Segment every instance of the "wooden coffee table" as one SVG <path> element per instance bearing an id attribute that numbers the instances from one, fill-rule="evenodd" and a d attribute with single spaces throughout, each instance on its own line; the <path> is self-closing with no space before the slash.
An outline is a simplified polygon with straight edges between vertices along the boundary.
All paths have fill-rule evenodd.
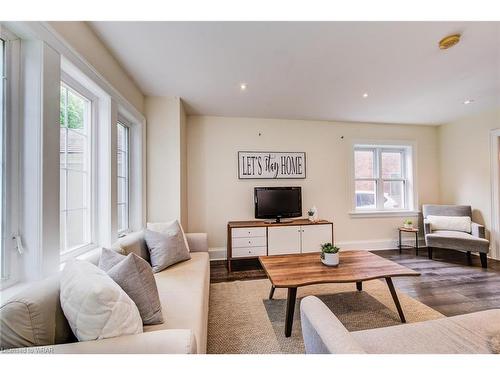
<path id="1" fill-rule="evenodd" d="M 269 299 L 272 299 L 275 288 L 288 288 L 285 329 L 285 337 L 291 336 L 297 289 L 298 287 L 315 284 L 330 283 L 355 283 L 358 291 L 362 291 L 362 282 L 374 279 L 385 278 L 390 292 L 402 322 L 406 321 L 392 281 L 392 277 L 407 276 L 420 276 L 417 272 L 367 251 L 340 251 L 340 266 L 334 267 L 325 266 L 321 262 L 319 253 L 267 256 L 260 256 L 259 260 L 272 284 Z"/>

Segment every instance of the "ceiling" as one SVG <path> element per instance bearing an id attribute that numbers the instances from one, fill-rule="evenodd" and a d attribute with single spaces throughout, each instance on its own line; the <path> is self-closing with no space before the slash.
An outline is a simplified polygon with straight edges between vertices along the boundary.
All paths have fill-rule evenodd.
<path id="1" fill-rule="evenodd" d="M 183 99 L 189 114 L 230 116 L 414 124 L 440 124 L 495 107 L 500 107 L 500 22 L 90 22 L 90 25 L 147 96 L 177 96 Z M 438 41 L 447 34 L 462 33 L 461 43 L 444 52 L 438 48 Z M 240 91 L 241 82 L 247 83 L 247 90 Z M 474 99 L 473 104 L 464 105 L 465 99 Z"/>

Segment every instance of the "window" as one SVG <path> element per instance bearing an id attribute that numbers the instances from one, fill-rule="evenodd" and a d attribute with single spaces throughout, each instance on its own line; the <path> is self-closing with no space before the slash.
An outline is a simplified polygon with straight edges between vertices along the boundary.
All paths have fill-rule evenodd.
<path id="1" fill-rule="evenodd" d="M 60 249 L 61 253 L 67 253 L 80 248 L 88 246 L 92 243 L 92 198 L 91 179 L 92 175 L 91 144 L 91 101 L 62 81 L 60 89 Z"/>
<path id="2" fill-rule="evenodd" d="M 118 188 L 117 197 L 117 211 L 118 233 L 123 234 L 129 230 L 129 152 L 129 127 L 121 122 L 117 122 L 117 190 Z"/>
<path id="3" fill-rule="evenodd" d="M 6 157 L 5 152 L 6 118 L 5 83 L 6 79 L 5 68 L 5 41 L 0 38 L 0 197 L 1 201 L 0 208 L 0 232 L 1 236 L 0 241 L 0 274 L 2 279 L 7 278 L 5 244 L 6 240 L 5 225 L 5 212 L 6 198 L 5 194 L 6 188 L 6 177 L 5 173 Z"/>
<path id="4" fill-rule="evenodd" d="M 383 211 L 412 210 L 412 204 L 411 191 L 412 187 L 411 180 L 412 173 L 411 162 L 411 146 L 396 146 L 354 145 L 354 208 L 358 211 L 366 210 L 379 211 Z"/>

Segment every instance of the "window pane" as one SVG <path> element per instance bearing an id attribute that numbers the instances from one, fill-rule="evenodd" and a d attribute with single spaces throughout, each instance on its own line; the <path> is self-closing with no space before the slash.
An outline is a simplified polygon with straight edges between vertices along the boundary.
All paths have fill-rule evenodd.
<path id="1" fill-rule="evenodd" d="M 356 208 L 367 209 L 372 209 L 376 208 L 376 181 L 355 181 L 355 192 Z"/>
<path id="2" fill-rule="evenodd" d="M 127 181 L 125 178 L 121 178 L 119 177 L 117 182 L 118 186 L 118 193 L 117 202 L 120 203 L 127 203 L 128 199 L 127 194 Z"/>
<path id="3" fill-rule="evenodd" d="M 384 193 L 384 209 L 400 209 L 404 208 L 404 201 L 405 203 L 404 194 L 404 181 L 384 181 L 383 185 Z"/>
<path id="4" fill-rule="evenodd" d="M 81 131 L 85 131 L 84 121 L 86 101 L 80 96 L 74 93 L 72 90 L 68 90 L 67 101 L 67 127 L 71 129 L 77 129 Z"/>
<path id="5" fill-rule="evenodd" d="M 118 207 L 118 231 L 123 231 L 128 229 L 128 217 L 127 208 L 125 204 L 119 204 Z"/>
<path id="6" fill-rule="evenodd" d="M 72 130 L 67 130 L 67 168 L 81 170 L 85 170 L 85 166 L 86 150 L 85 151 L 86 138 L 82 135 Z"/>
<path id="7" fill-rule="evenodd" d="M 61 212 L 60 219 L 60 239 L 61 253 L 77 247 L 88 245 L 91 241 L 91 188 L 90 184 L 91 168 L 91 157 L 89 153 L 90 119 L 90 101 L 65 84 L 61 82 L 60 119 L 61 128 L 60 137 L 60 208 Z"/>
<path id="8" fill-rule="evenodd" d="M 382 152 L 381 158 L 382 160 L 382 178 L 402 178 L 402 152 Z"/>
<path id="9" fill-rule="evenodd" d="M 5 73 L 4 68 L 4 41 L 0 38 L 0 112 L 0 275 L 3 279 L 6 273 L 4 238 L 4 216 L 6 208 L 4 206 L 5 198 L 4 200 L 5 190 L 5 172 L 4 168 L 5 162 L 4 150 L 5 146 L 4 140 L 5 128 L 5 111 L 4 88 L 4 81 L 3 77 Z"/>
<path id="10" fill-rule="evenodd" d="M 79 171 L 67 170 L 67 193 L 66 191 L 67 199 L 67 209 L 83 208 L 87 208 L 87 177 L 85 173 Z"/>
<path id="11" fill-rule="evenodd" d="M 119 177 L 127 177 L 128 173 L 127 168 L 128 168 L 127 163 L 127 154 L 123 152 L 119 151 L 117 153 L 117 173 Z"/>
<path id="12" fill-rule="evenodd" d="M 67 250 L 80 246 L 84 245 L 88 243 L 88 239 L 86 238 L 87 228 L 86 229 L 87 221 L 87 210 L 77 210 L 73 211 L 67 211 L 67 225 L 66 229 L 67 237 Z"/>
<path id="13" fill-rule="evenodd" d="M 375 177 L 374 160 L 374 152 L 370 150 L 355 150 L 355 178 L 371 178 Z"/>

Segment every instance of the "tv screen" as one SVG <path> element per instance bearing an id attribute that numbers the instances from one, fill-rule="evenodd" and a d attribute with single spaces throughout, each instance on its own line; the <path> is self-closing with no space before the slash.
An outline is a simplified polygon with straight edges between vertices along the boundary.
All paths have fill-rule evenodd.
<path id="1" fill-rule="evenodd" d="M 301 187 L 258 187 L 254 189 L 255 217 L 259 219 L 272 219 L 289 218 L 302 216 L 301 195 Z"/>

